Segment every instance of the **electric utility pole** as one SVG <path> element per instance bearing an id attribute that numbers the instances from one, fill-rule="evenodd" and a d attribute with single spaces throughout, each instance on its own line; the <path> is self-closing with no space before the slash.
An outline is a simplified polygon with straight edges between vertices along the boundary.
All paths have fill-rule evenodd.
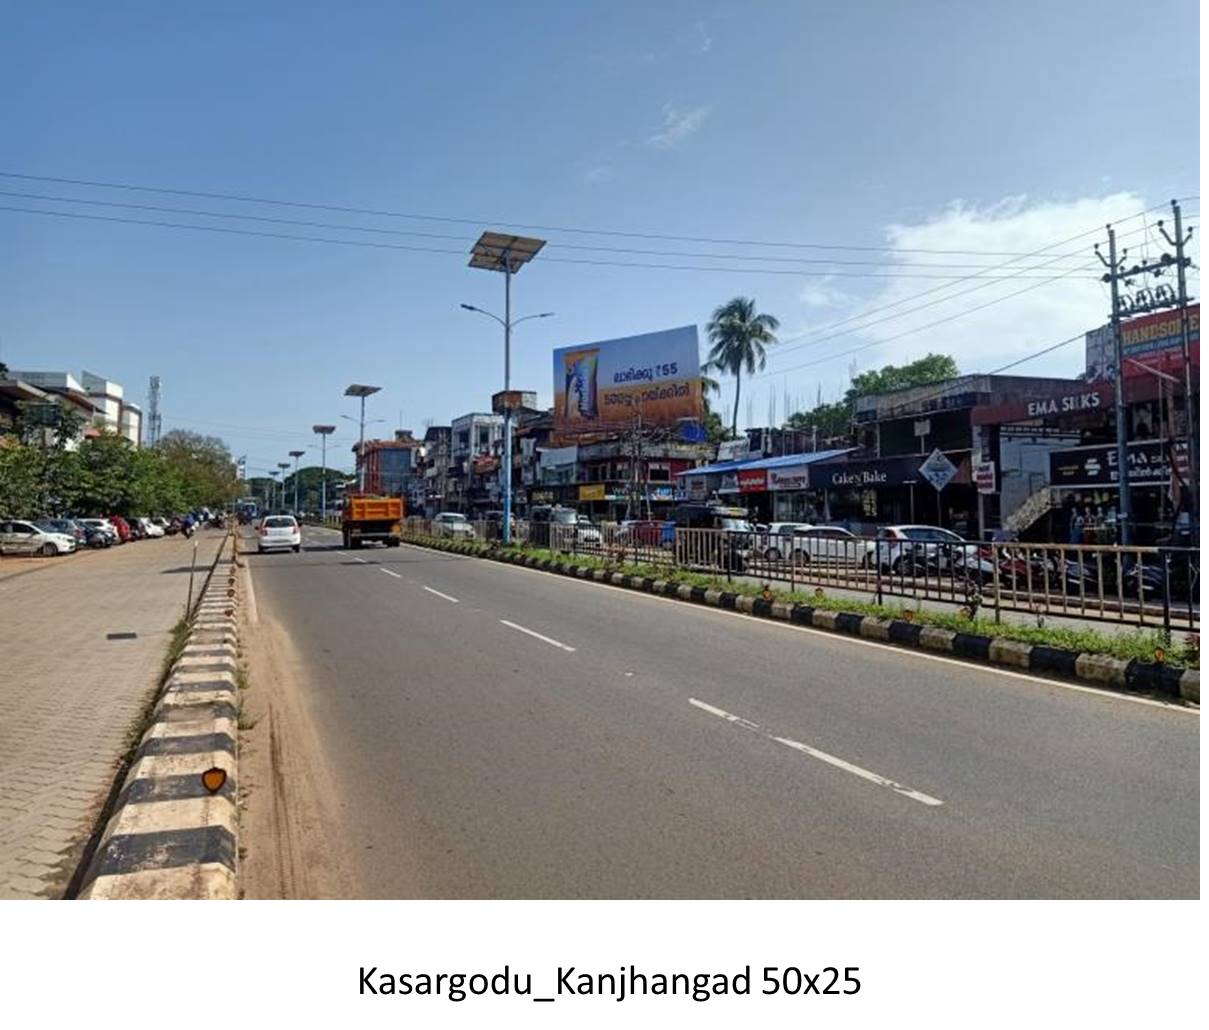
<path id="1" fill-rule="evenodd" d="M 1127 275 L 1122 268 L 1127 253 L 1124 249 L 1118 261 L 1115 232 L 1110 223 L 1107 227 L 1109 248 L 1109 259 L 1105 260 L 1096 243 L 1095 252 L 1108 271 L 1102 279 L 1110 284 L 1112 301 L 1111 321 L 1114 353 L 1114 381 L 1116 424 L 1116 448 L 1118 479 L 1118 542 L 1122 545 L 1129 545 L 1132 534 L 1132 512 L 1130 498 L 1127 438 L 1127 423 L 1124 393 L 1123 350 L 1120 319 L 1121 308 L 1118 283 Z"/>
<path id="2" fill-rule="evenodd" d="M 1166 242 L 1175 249 L 1178 287 L 1178 303 L 1181 319 L 1181 354 L 1183 366 L 1187 467 L 1188 505 L 1193 543 L 1199 541 L 1198 448 L 1197 426 L 1199 422 L 1193 388 L 1187 287 L 1185 269 L 1192 263 L 1184 254 L 1185 244 L 1192 238 L 1193 228 L 1183 231 L 1182 214 L 1178 201 L 1171 200 L 1175 233 L 1174 238 L 1167 233 L 1162 220 L 1158 220 L 1158 226 Z"/>

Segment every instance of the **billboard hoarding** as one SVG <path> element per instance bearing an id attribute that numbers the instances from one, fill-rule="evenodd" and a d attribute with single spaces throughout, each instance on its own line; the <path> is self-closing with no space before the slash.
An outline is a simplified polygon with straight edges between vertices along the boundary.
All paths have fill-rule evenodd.
<path id="1" fill-rule="evenodd" d="M 1123 377 L 1129 379 L 1150 375 L 1148 371 L 1133 362 L 1141 361 L 1153 368 L 1169 374 L 1177 374 L 1183 369 L 1181 313 L 1177 307 L 1147 314 L 1121 323 L 1122 351 L 1124 359 Z M 1085 334 L 1086 374 L 1089 382 L 1112 378 L 1115 362 L 1115 351 L 1110 324 Z M 1199 365 L 1199 304 L 1190 304 L 1187 309 L 1189 329 L 1189 348 L 1192 365 Z"/>
<path id="2" fill-rule="evenodd" d="M 640 417 L 644 426 L 674 426 L 679 420 L 703 418 L 697 326 L 691 325 L 652 333 L 557 349 L 553 353 L 554 432 L 561 436 L 614 431 L 632 425 Z"/>

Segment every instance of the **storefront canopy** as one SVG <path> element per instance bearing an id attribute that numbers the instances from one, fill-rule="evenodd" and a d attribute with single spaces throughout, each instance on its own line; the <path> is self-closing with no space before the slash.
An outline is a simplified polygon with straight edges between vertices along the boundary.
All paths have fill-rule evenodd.
<path id="1" fill-rule="evenodd" d="M 812 464 L 816 462 L 831 461 L 851 452 L 854 448 L 846 448 L 762 458 L 748 458 L 716 463 L 677 473 L 680 477 L 690 477 L 736 473 L 740 470 L 764 470 Z"/>

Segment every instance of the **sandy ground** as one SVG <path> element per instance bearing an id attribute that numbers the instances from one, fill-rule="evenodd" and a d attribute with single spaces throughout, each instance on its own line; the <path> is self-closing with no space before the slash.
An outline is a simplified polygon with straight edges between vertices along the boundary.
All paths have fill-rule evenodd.
<path id="1" fill-rule="evenodd" d="M 248 684 L 241 697 L 240 764 L 241 848 L 241 895 L 249 899 L 311 899 L 354 898 L 362 895 L 344 857 L 349 839 L 340 819 L 341 797 L 299 687 L 306 672 L 288 636 L 266 611 L 257 611 L 246 565 L 242 571 L 246 602 L 241 613 L 240 643 Z"/>

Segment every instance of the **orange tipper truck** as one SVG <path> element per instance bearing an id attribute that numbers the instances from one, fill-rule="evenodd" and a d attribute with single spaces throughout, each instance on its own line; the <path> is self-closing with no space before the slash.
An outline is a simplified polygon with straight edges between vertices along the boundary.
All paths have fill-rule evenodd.
<path id="1" fill-rule="evenodd" d="M 342 527 L 343 546 L 347 549 L 360 547 L 364 541 L 381 541 L 388 546 L 396 547 L 400 545 L 404 504 L 402 497 L 353 494 L 345 496 L 342 512 Z"/>

